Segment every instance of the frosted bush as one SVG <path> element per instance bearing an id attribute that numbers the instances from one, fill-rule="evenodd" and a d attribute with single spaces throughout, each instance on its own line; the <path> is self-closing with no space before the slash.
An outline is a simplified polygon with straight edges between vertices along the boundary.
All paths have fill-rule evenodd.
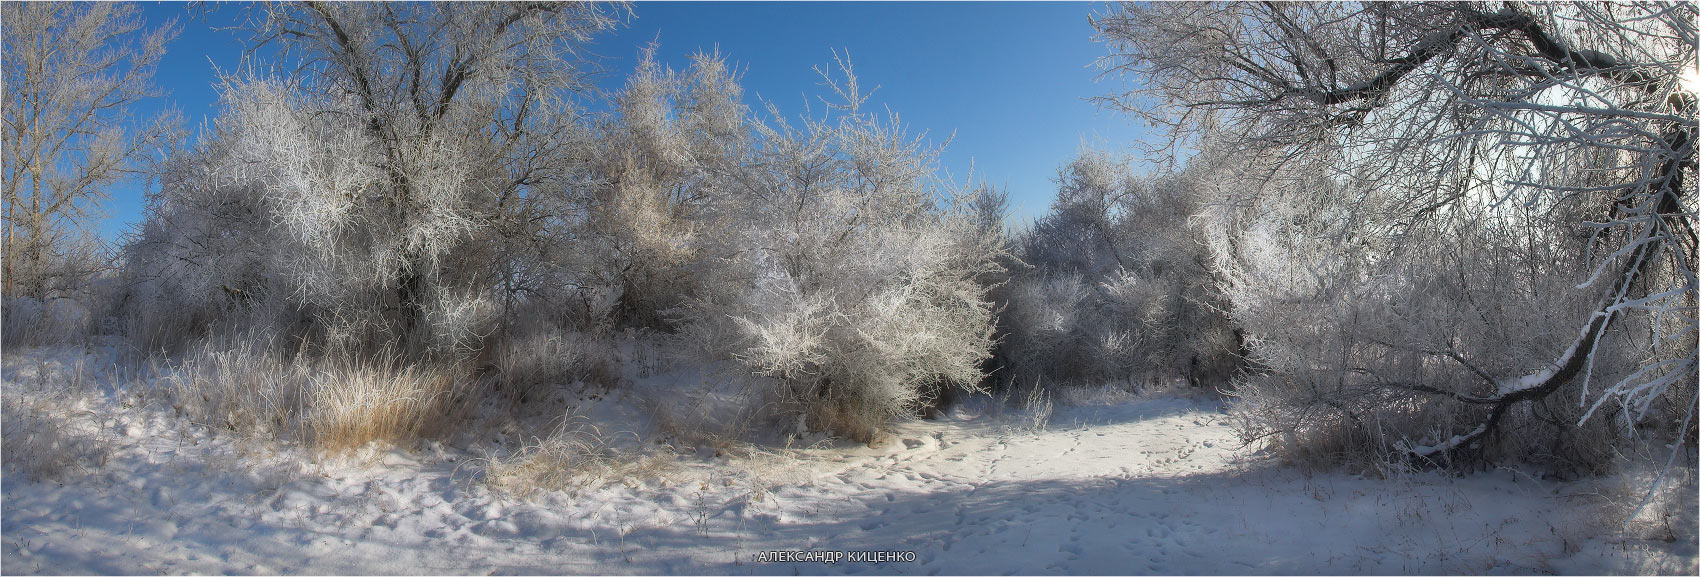
<path id="1" fill-rule="evenodd" d="M 1059 193 L 1053 208 L 1019 239 L 1020 256 L 1030 268 L 1019 270 L 1000 291 L 1004 306 L 998 356 L 1006 379 L 1049 382 L 1052 386 L 1122 383 L 1137 387 L 1154 383 L 1186 382 L 1199 386 L 1225 386 L 1242 367 L 1241 347 L 1195 218 L 1200 209 L 1199 170 L 1159 177 L 1137 177 L 1127 165 L 1101 153 L 1086 152 L 1058 173 Z"/>
<path id="2" fill-rule="evenodd" d="M 704 249 L 719 260 L 708 291 L 691 304 L 691 335 L 729 335 L 734 338 L 707 351 L 711 358 L 733 358 L 759 376 L 776 421 L 789 424 L 801 415 L 805 428 L 838 432 L 861 441 L 869 441 L 887 419 L 916 412 L 924 392 L 944 387 L 976 391 L 991 343 L 992 309 L 976 276 L 996 269 L 997 239 L 977 226 L 966 197 L 934 179 L 937 152 L 903 136 L 896 117 L 878 118 L 861 111 L 862 98 L 853 73 L 844 65 L 845 79 L 830 85 L 845 102 L 826 116 L 794 127 L 770 107 L 775 125 L 757 125 L 761 143 L 729 193 L 727 230 Z"/>

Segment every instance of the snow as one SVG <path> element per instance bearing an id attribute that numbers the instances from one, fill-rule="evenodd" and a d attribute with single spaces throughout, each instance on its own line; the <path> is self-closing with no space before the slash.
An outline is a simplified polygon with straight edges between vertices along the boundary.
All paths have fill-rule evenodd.
<path id="1" fill-rule="evenodd" d="M 1419 445 L 1409 448 L 1410 453 L 1420 456 L 1428 456 L 1443 451 L 1455 449 L 1469 440 L 1484 433 L 1488 429 L 1485 423 L 1476 427 L 1466 434 L 1456 435 L 1444 442 L 1434 445 Z"/>
<path id="2" fill-rule="evenodd" d="M 1571 348 L 1567 350 L 1555 365 L 1514 379 L 1502 379 L 1497 382 L 1497 392 L 1499 397 L 1504 397 L 1519 392 L 1535 388 L 1547 384 L 1559 370 L 1559 366 L 1569 362 L 1570 358 L 1576 353 L 1577 344 L 1572 344 Z"/>
<path id="3" fill-rule="evenodd" d="M 491 490 L 480 479 L 485 449 L 428 444 L 416 451 L 372 447 L 351 457 L 331 458 L 271 442 L 236 438 L 184 423 L 164 404 L 117 382 L 110 351 L 6 350 L 3 393 L 15 400 L 58 393 L 65 436 L 104 445 L 105 459 L 72 467 L 55 480 L 32 481 L 9 464 L 5 475 L 0 568 L 5 574 L 230 573 L 391 574 L 487 573 L 928 574 L 1148 573 L 1309 574 L 1420 573 L 1696 573 L 1693 485 L 1681 489 L 1661 529 L 1622 533 L 1618 494 L 1633 496 L 1634 478 L 1557 482 L 1506 469 L 1461 476 L 1416 472 L 1380 479 L 1294 469 L 1241 449 L 1216 400 L 1173 395 L 1144 398 L 1113 394 L 1061 399 L 1043 429 L 980 400 L 957 408 L 940 420 L 899 423 L 877 447 L 824 442 L 800 450 L 684 450 L 643 474 L 571 491 L 543 491 L 521 498 Z M 819 556 L 828 551 L 915 558 L 912 562 L 757 562 L 759 554 Z M 638 419 L 631 396 L 613 393 L 586 417 Z M 80 362 L 98 384 L 55 393 L 50 383 Z M 611 425 L 655 443 L 653 422 Z M 19 435 L 19 421 L 8 414 L 6 435 Z"/>
<path id="4" fill-rule="evenodd" d="M 1553 378 L 1562 367 L 1570 362 L 1588 339 L 1588 335 L 1593 327 L 1591 323 L 1583 327 L 1581 333 L 1561 355 L 1549 366 L 1541 370 L 1513 379 L 1501 379 L 1496 383 L 1498 396 L 1503 397 L 1544 385 Z"/>

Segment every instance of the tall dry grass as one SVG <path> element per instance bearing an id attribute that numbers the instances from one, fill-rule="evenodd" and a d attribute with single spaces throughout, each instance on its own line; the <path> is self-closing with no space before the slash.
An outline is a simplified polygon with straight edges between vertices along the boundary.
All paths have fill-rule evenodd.
<path id="1" fill-rule="evenodd" d="M 90 335 L 93 320 L 88 303 L 69 297 L 50 298 L 45 301 L 27 297 L 5 299 L 0 305 L 0 336 L 8 348 L 62 344 L 86 341 Z"/>
<path id="2" fill-rule="evenodd" d="M 456 418 L 467 380 L 445 370 L 416 366 L 397 367 L 379 363 L 365 365 L 342 363 L 336 364 L 313 380 L 307 397 L 308 405 L 305 421 L 309 441 L 319 448 L 333 452 L 354 449 L 373 441 L 383 441 L 400 444 L 442 432 L 447 422 Z"/>
<path id="3" fill-rule="evenodd" d="M 459 371 L 443 366 L 402 363 L 396 354 L 379 354 L 375 360 L 328 359 L 286 354 L 267 335 L 249 335 L 201 343 L 179 363 L 166 369 L 166 387 L 175 409 L 199 424 L 248 436 L 272 437 L 298 442 L 333 452 L 351 450 L 376 440 L 401 445 L 445 431 L 449 422 L 462 417 L 471 378 Z"/>
<path id="4" fill-rule="evenodd" d="M 176 411 L 206 427 L 253 436 L 271 436 L 299 440 L 299 418 L 307 404 L 307 395 L 314 369 L 307 363 L 285 358 L 269 338 L 255 336 L 204 342 L 196 346 L 178 363 L 164 366 L 164 387 Z"/>
<path id="5" fill-rule="evenodd" d="M 491 355 L 497 395 L 516 405 L 529 404 L 548 397 L 559 387 L 579 383 L 609 389 L 623 382 L 617 353 L 608 339 L 585 333 L 552 329 L 532 331 L 527 335 L 500 340 L 493 344 L 494 351 Z"/>

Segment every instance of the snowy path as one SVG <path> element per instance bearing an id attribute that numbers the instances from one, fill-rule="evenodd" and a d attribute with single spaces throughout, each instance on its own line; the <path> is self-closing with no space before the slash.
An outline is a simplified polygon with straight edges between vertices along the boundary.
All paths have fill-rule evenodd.
<path id="1" fill-rule="evenodd" d="M 810 449 L 800 458 L 680 458 L 658 477 L 610 484 L 573 495 L 552 493 L 525 500 L 493 494 L 471 478 L 478 464 L 456 454 L 390 452 L 364 464 L 296 464 L 264 447 L 184 429 L 155 408 L 117 409 L 104 428 L 112 450 L 106 464 L 59 484 L 4 478 L 2 568 L 5 574 L 120 573 L 508 574 L 597 573 L 1205 574 L 1512 573 L 1694 573 L 1695 535 L 1689 528 L 1674 542 L 1613 539 L 1594 484 L 1541 482 L 1505 470 L 1453 479 L 1429 474 L 1389 482 L 1299 471 L 1235 459 L 1233 436 L 1208 401 L 1156 398 L 1111 406 L 1061 407 L 1045 432 L 1017 431 L 986 418 L 905 423 L 883 448 Z M 763 550 L 914 551 L 913 563 L 757 563 Z"/>

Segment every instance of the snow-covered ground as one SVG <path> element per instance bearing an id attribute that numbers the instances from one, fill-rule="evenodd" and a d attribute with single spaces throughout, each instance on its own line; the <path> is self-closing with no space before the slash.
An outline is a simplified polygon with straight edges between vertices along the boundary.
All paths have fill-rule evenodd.
<path id="1" fill-rule="evenodd" d="M 10 465 L 4 480 L 2 569 L 5 574 L 220 573 L 403 574 L 707 573 L 716 574 L 876 573 L 923 574 L 1155 573 L 1280 574 L 1441 573 L 1696 574 L 1696 522 L 1693 484 L 1665 495 L 1628 534 L 1620 530 L 1623 514 L 1640 497 L 1644 474 L 1558 483 L 1505 469 L 1455 477 L 1430 472 L 1379 480 L 1295 470 L 1242 451 L 1214 401 L 1184 397 L 1132 398 L 1105 395 L 1093 402 L 1060 403 L 1042 429 L 1024 415 L 1005 415 L 971 403 L 940 420 L 903 423 L 878 447 L 821 444 L 807 449 L 675 452 L 600 486 L 517 497 L 487 487 L 480 454 L 433 445 L 412 453 L 394 449 L 332 459 L 265 442 L 218 435 L 175 418 L 163 404 L 117 383 L 131 377 L 100 370 L 111 356 L 64 349 L 5 352 L 8 450 L 31 446 L 18 437 L 61 423 L 56 442 L 80 456 L 53 479 L 34 482 Z M 762 562 L 763 551 L 899 552 L 889 562 Z M 618 392 L 600 402 L 633 404 Z"/>

